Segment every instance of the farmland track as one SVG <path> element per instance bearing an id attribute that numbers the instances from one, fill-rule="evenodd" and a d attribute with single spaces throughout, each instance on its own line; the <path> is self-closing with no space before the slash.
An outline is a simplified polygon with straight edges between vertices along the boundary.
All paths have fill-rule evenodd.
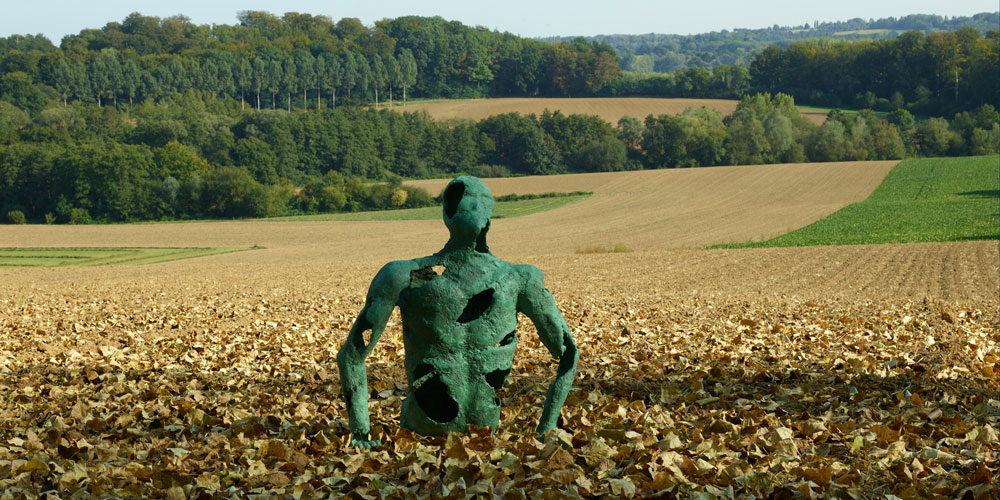
<path id="1" fill-rule="evenodd" d="M 657 116 L 661 114 L 676 115 L 689 108 L 707 107 L 728 116 L 734 111 L 739 101 L 722 99 L 661 98 L 621 97 L 619 98 L 507 98 L 452 100 L 437 102 L 410 104 L 405 107 L 392 107 L 398 111 L 426 111 L 431 117 L 439 120 L 453 118 L 466 118 L 478 120 L 491 116 L 512 112 L 541 115 L 545 109 L 552 111 L 560 110 L 563 114 L 581 114 L 596 115 L 614 125 L 623 116 L 631 116 L 642 120 L 648 115 L 652 114 Z M 821 125 L 826 118 L 826 112 L 809 109 L 800 109 L 800 113 L 814 123 Z"/>

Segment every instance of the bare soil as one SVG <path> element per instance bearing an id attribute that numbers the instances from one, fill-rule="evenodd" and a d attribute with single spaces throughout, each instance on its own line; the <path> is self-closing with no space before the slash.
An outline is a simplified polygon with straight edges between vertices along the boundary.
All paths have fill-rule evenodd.
<path id="1" fill-rule="evenodd" d="M 479 120 L 490 116 L 512 112 L 541 115 L 546 109 L 553 112 L 558 110 L 565 114 L 580 114 L 597 115 L 614 125 L 624 116 L 631 116 L 642 120 L 649 114 L 657 116 L 663 114 L 676 115 L 689 108 L 707 107 L 728 115 L 734 112 L 739 101 L 735 100 L 719 99 L 660 98 L 623 97 L 621 98 L 506 98 L 455 100 L 410 104 L 405 107 L 393 107 L 398 111 L 414 111 L 423 110 L 436 119 L 463 118 Z M 822 124 L 826 117 L 826 113 L 818 110 L 800 109 L 801 114 L 816 124 Z"/>

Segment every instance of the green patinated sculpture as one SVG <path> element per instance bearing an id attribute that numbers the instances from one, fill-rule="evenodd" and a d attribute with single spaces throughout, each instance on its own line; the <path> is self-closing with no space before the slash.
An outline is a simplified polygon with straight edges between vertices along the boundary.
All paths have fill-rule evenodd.
<path id="1" fill-rule="evenodd" d="M 428 257 L 387 263 L 372 280 L 365 304 L 337 357 L 343 392 L 347 403 L 352 443 L 363 448 L 379 444 L 369 439 L 368 389 L 365 360 L 383 331 L 395 305 L 400 307 L 405 349 L 405 366 L 409 388 L 401 410 L 401 426 L 423 435 L 440 435 L 451 431 L 466 432 L 469 425 L 497 428 L 499 422 L 501 401 L 496 395 L 511 369 L 517 341 L 517 312 L 527 315 L 535 325 L 543 344 L 559 362 L 555 380 L 550 384 L 537 431 L 541 435 L 555 426 L 576 372 L 578 353 L 570 332 L 549 291 L 543 287 L 543 273 L 533 266 L 508 264 L 491 254 L 485 242 L 495 201 L 485 184 L 476 177 L 462 176 L 450 181 L 444 192 L 443 216 L 451 237 L 442 250 Z M 366 346 L 364 333 L 371 329 L 370 341 Z"/>

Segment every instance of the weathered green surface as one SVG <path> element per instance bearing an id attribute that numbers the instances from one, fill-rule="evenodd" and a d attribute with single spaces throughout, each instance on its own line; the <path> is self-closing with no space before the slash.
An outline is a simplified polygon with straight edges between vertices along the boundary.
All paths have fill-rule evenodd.
<path id="1" fill-rule="evenodd" d="M 578 353 L 570 332 L 549 291 L 543 287 L 543 273 L 533 266 L 508 264 L 492 255 L 485 242 L 495 201 L 485 184 L 475 177 L 460 176 L 446 186 L 443 215 L 451 237 L 442 250 L 433 255 L 412 260 L 390 262 L 381 269 L 371 283 L 366 302 L 337 357 L 343 391 L 346 398 L 353 443 L 364 448 L 379 444 L 367 438 L 370 430 L 367 379 L 364 360 L 372 350 L 396 305 L 400 307 L 405 348 L 405 365 L 409 387 L 402 409 L 401 425 L 424 436 L 467 431 L 469 425 L 497 428 L 502 404 L 496 393 L 510 372 L 517 343 L 517 312 L 527 315 L 535 325 L 544 345 L 559 362 L 556 379 L 550 385 L 537 431 L 541 434 L 553 428 L 575 375 Z M 365 332 L 371 330 L 370 341 L 365 344 Z"/>

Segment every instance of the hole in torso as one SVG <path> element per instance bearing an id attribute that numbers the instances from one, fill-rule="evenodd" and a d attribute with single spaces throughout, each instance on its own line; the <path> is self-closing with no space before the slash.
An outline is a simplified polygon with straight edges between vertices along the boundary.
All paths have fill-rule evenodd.
<path id="1" fill-rule="evenodd" d="M 468 323 L 482 316 L 489 308 L 493 304 L 494 289 L 490 288 L 476 294 L 470 298 L 466 306 L 458 319 L 458 323 Z"/>
<path id="2" fill-rule="evenodd" d="M 513 331 L 508 334 L 502 339 L 493 347 L 500 347 L 512 344 L 516 339 L 516 331 Z"/>
<path id="3" fill-rule="evenodd" d="M 485 376 L 487 383 L 496 390 L 501 388 L 507 377 L 510 372 L 510 369 L 500 369 L 487 373 Z"/>
<path id="4" fill-rule="evenodd" d="M 449 394 L 447 385 L 442 380 L 439 373 L 434 373 L 430 377 L 424 380 L 419 386 L 414 389 L 414 394 L 418 405 L 429 418 L 439 423 L 448 423 L 457 417 L 459 410 L 457 402 Z M 434 371 L 433 366 L 421 362 L 414 371 L 414 381 L 421 379 Z"/>
<path id="5" fill-rule="evenodd" d="M 436 266 L 431 266 L 413 270 L 410 274 L 410 286 L 414 288 L 419 288 L 434 278 L 444 273 L 447 268 L 441 264 Z"/>

